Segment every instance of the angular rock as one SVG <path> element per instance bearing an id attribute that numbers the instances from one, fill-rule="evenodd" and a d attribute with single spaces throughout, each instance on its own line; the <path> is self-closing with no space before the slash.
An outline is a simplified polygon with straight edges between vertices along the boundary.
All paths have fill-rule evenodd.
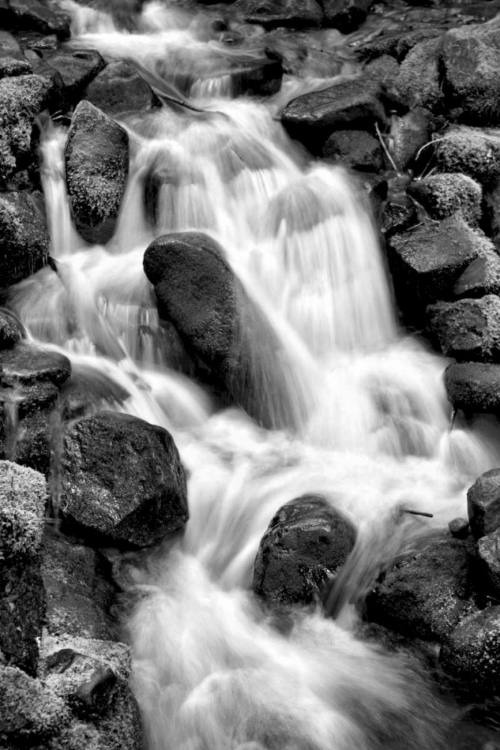
<path id="1" fill-rule="evenodd" d="M 21 326 L 15 317 L 7 310 L 0 309 L 0 350 L 11 348 L 22 340 L 24 332 Z"/>
<path id="2" fill-rule="evenodd" d="M 255 562 L 252 587 L 254 592 L 271 605 L 288 606 L 296 604 L 307 605 L 320 596 L 325 584 L 333 579 L 354 546 L 356 535 L 354 527 L 340 512 L 330 506 L 322 496 L 305 495 L 284 505 L 272 519 L 259 547 Z"/>
<path id="3" fill-rule="evenodd" d="M 34 470 L 20 466 L 9 461 L 0 461 L 0 554 L 1 558 L 16 556 L 36 556 L 41 544 L 44 522 L 45 507 L 47 500 L 47 488 L 45 478 Z"/>
<path id="4" fill-rule="evenodd" d="M 323 18 L 323 12 L 319 3 L 314 0 L 238 0 L 230 7 L 248 23 L 257 23 L 268 29 L 277 27 L 298 28 L 315 27 L 321 25 Z"/>
<path id="5" fill-rule="evenodd" d="M 70 34 L 70 25 L 68 17 L 59 10 L 48 7 L 37 0 L 9 0 L 9 5 L 13 15 L 15 26 L 21 28 L 38 31 L 44 34 L 55 34 L 59 39 L 63 40 L 69 38 Z"/>
<path id="6" fill-rule="evenodd" d="M 476 298 L 491 294 L 500 295 L 500 258 L 492 247 L 485 247 L 481 255 L 470 264 L 459 278 L 454 288 L 454 298 Z"/>
<path id="7" fill-rule="evenodd" d="M 467 494 L 468 506 L 468 512 L 471 531 L 475 539 L 479 539 L 484 536 L 495 532 L 500 526 L 500 469 L 493 469 L 481 475 L 470 488 Z"/>
<path id="8" fill-rule="evenodd" d="M 395 101 L 409 109 L 417 107 L 423 107 L 434 113 L 443 107 L 443 97 L 440 72 L 440 65 L 442 50 L 442 39 L 438 37 L 418 44 L 409 52 L 400 67 L 399 72 L 390 90 L 390 95 Z"/>
<path id="9" fill-rule="evenodd" d="M 327 140 L 323 148 L 323 157 L 327 162 L 338 163 L 347 167 L 364 171 L 380 171 L 383 167 L 383 157 L 381 147 L 378 141 L 368 133 L 360 130 L 341 130 L 333 133 Z"/>
<path id="10" fill-rule="evenodd" d="M 488 126 L 500 123 L 500 86 L 497 73 L 500 65 L 500 25 L 497 17 L 486 24 L 470 25 L 448 31 L 443 40 L 443 60 L 447 85 L 452 103 L 461 110 L 460 120 L 471 124 Z"/>
<path id="11" fill-rule="evenodd" d="M 110 239 L 113 233 L 124 193 L 129 168 L 129 147 L 128 136 L 125 130 L 89 102 L 83 100 L 75 110 L 67 141 L 65 157 L 68 190 L 74 217 L 78 231 L 86 240 L 96 243 L 105 243 Z"/>
<path id="12" fill-rule="evenodd" d="M 95 78 L 86 89 L 85 99 L 111 117 L 115 117 L 126 112 L 144 112 L 158 106 L 159 102 L 148 83 L 144 80 L 133 66 L 124 60 L 111 61 Z"/>
<path id="13" fill-rule="evenodd" d="M 367 615 L 369 619 L 406 636 L 441 641 L 452 632 L 461 620 L 476 609 L 473 599 L 474 589 L 473 569 L 476 562 L 474 545 L 469 542 L 451 538 L 446 532 L 414 542 L 408 551 L 402 554 L 391 568 L 386 571 L 367 601 Z"/>
<path id="14" fill-rule="evenodd" d="M 461 409 L 468 414 L 479 413 L 485 413 L 500 414 L 500 365 L 471 362 L 469 363 L 458 363 L 450 365 L 445 372 L 445 383 L 448 399 L 455 409 Z"/>
<path id="15" fill-rule="evenodd" d="M 479 299 L 466 299 L 455 302 L 441 302 L 428 308 L 427 313 L 430 331 L 437 337 L 442 352 L 446 356 L 454 357 L 458 360 L 467 360 L 487 362 L 500 362 L 500 300 L 499 296 L 489 295 Z"/>
<path id="16" fill-rule="evenodd" d="M 495 606 L 470 615 L 460 623 L 443 644 L 440 655 L 442 667 L 466 686 L 482 694 L 490 695 L 498 693 L 498 684 L 500 677 L 500 606 Z"/>
<path id="17" fill-rule="evenodd" d="M 443 173 L 431 175 L 421 180 L 413 182 L 408 189 L 408 194 L 424 207 L 428 214 L 433 218 L 438 220 L 447 218 L 457 213 L 461 214 L 465 222 L 474 226 L 478 225 L 481 218 L 482 189 L 479 184 L 466 175 L 460 174 Z"/>
<path id="18" fill-rule="evenodd" d="M 381 84 L 373 80 L 359 78 L 340 82 L 328 88 L 302 95 L 289 102 L 282 112 L 281 121 L 290 136 L 302 142 L 314 151 L 321 147 L 322 142 L 336 129 L 372 127 L 375 122 L 384 124 L 386 120 L 385 110 L 381 102 Z"/>
<path id="19" fill-rule="evenodd" d="M 436 142 L 435 153 L 437 165 L 441 171 L 448 173 L 463 173 L 471 177 L 484 185 L 494 183 L 500 176 L 500 131 L 489 128 L 478 128 L 462 125 L 458 126 L 454 125 L 449 127 L 445 132 Z"/>
<path id="20" fill-rule="evenodd" d="M 1 382 L 4 387 L 13 387 L 18 385 L 29 386 L 47 382 L 59 387 L 67 380 L 71 373 L 71 366 L 67 356 L 35 344 L 22 342 L 18 344 L 15 348 L 4 351 L 0 354 L 1 376 Z"/>
<path id="21" fill-rule="evenodd" d="M 500 597 L 500 527 L 496 530 L 480 538 L 478 544 L 478 554 L 485 567 L 488 593 L 497 599 Z"/>
<path id="22" fill-rule="evenodd" d="M 104 60 L 96 50 L 60 49 L 44 56 L 44 62 L 60 74 L 63 82 L 65 97 L 69 105 L 75 105 L 79 100 L 91 82 L 106 65 Z"/>
<path id="23" fill-rule="evenodd" d="M 485 190 L 483 206 L 485 225 L 485 231 L 492 239 L 495 245 L 497 252 L 500 250 L 500 180 L 493 183 Z"/>
<path id="24" fill-rule="evenodd" d="M 411 167 L 419 152 L 430 140 L 432 116 L 428 110 L 422 107 L 415 107 L 402 117 L 394 115 L 391 120 L 391 154 L 397 167 L 401 170 L 405 170 Z M 429 148 L 429 153 L 423 153 L 422 158 L 429 160 L 432 155 L 432 149 Z"/>
<path id="25" fill-rule="evenodd" d="M 402 233 L 419 223 L 419 221 L 415 205 L 406 195 L 399 196 L 393 200 L 388 200 L 384 207 L 381 219 L 381 230 L 387 239 L 393 235 Z"/>
<path id="26" fill-rule="evenodd" d="M 458 539 L 465 539 L 468 537 L 470 529 L 469 522 L 467 519 L 461 518 L 456 518 L 449 522 L 448 527 L 452 536 Z"/>
<path id="27" fill-rule="evenodd" d="M 69 526 L 76 526 L 89 540 L 98 545 L 106 539 L 123 546 L 136 547 L 150 546 L 159 542 L 169 533 L 182 527 L 188 518 L 185 474 L 174 442 L 168 431 L 137 418 L 117 413 L 106 412 L 96 416 L 79 420 L 69 427 L 64 437 L 64 452 L 61 465 L 63 495 L 61 509 Z"/>
<path id="28" fill-rule="evenodd" d="M 384 88 L 392 84 L 399 72 L 399 65 L 396 59 L 389 55 L 381 55 L 370 62 L 365 66 L 364 71 L 365 75 L 379 82 L 382 86 Z"/>
<path id="29" fill-rule="evenodd" d="M 91 548 L 74 542 L 48 528 L 44 536 L 41 555 L 41 568 L 46 600 L 46 625 L 48 633 L 55 636 L 68 635 L 97 639 L 109 639 L 112 635 L 113 624 L 110 615 L 110 610 L 116 598 L 116 588 L 110 579 L 111 575 L 110 566 L 100 554 Z"/>
<path id="30" fill-rule="evenodd" d="M 44 217 L 39 212 L 35 201 L 26 193 L 12 192 L 8 193 L 0 193 L 0 232 L 2 236 L 2 243 L 0 247 L 0 287 L 7 287 L 20 281 L 44 266 L 47 260 L 50 241 Z"/>
<path id="31" fill-rule="evenodd" d="M 16 59 L 23 62 L 24 56 L 20 44 L 12 34 L 5 30 L 0 30 L 0 58 L 5 58 Z"/>
<path id="32" fill-rule="evenodd" d="M 378 35 L 372 40 L 368 42 L 364 42 L 359 52 L 360 58 L 366 61 L 375 60 L 382 56 L 386 55 L 394 57 L 397 61 L 401 62 L 415 46 L 421 43 L 428 42 L 442 36 L 445 30 L 437 26 L 422 26 L 419 28 L 401 31 L 401 29 L 391 30 Z"/>
<path id="33" fill-rule="evenodd" d="M 323 4 L 324 10 L 324 24 L 334 27 L 344 34 L 350 33 L 356 30 L 365 20 L 370 9 L 373 4 L 373 0 L 324 0 Z"/>

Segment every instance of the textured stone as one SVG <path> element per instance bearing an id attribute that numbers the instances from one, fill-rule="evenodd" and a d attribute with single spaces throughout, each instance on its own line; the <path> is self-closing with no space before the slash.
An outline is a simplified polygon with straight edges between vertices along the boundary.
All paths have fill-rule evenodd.
<path id="1" fill-rule="evenodd" d="M 368 133 L 358 130 L 341 130 L 333 133 L 327 140 L 323 148 L 323 157 L 326 161 L 343 165 L 350 168 L 365 171 L 380 171 L 383 167 L 383 157 L 381 147 L 378 141 Z"/>
<path id="2" fill-rule="evenodd" d="M 401 170 L 405 170 L 413 166 L 418 153 L 430 141 L 430 136 L 432 117 L 429 111 L 422 107 L 415 107 L 403 116 L 392 115 L 391 124 L 391 154 L 397 167 Z M 424 150 L 422 159 L 430 159 L 433 153 L 431 148 Z"/>
<path id="3" fill-rule="evenodd" d="M 467 494 L 468 504 L 468 512 L 471 529 L 473 536 L 478 539 L 497 530 L 500 526 L 500 469 L 493 469 L 481 475 L 470 488 Z"/>
<path id="4" fill-rule="evenodd" d="M 237 0 L 230 8 L 248 23 L 256 23 L 268 28 L 282 27 L 297 28 L 305 28 L 319 26 L 323 18 L 323 12 L 319 3 L 314 0 Z"/>
<path id="5" fill-rule="evenodd" d="M 323 0 L 324 13 L 325 15 L 324 21 L 325 25 L 330 25 L 344 34 L 350 33 L 356 30 L 366 19 L 368 12 L 373 4 L 373 0 Z"/>
<path id="6" fill-rule="evenodd" d="M 47 500 L 47 488 L 45 478 L 34 470 L 20 466 L 9 461 L 0 461 L 0 557 L 13 556 L 36 555 L 40 547 L 41 543 L 44 521 L 45 507 Z"/>
<path id="7" fill-rule="evenodd" d="M 486 574 L 488 593 L 496 599 L 500 598 L 500 527 L 496 530 L 480 538 L 478 542 L 478 554 L 481 561 L 483 562 Z"/>
<path id="8" fill-rule="evenodd" d="M 2 243 L 0 247 L 0 287 L 5 287 L 18 282 L 43 267 L 47 260 L 49 244 L 49 238 L 44 217 L 40 214 L 35 202 L 30 196 L 24 193 L 10 192 L 12 193 L 0 193 L 0 232 L 2 236 Z"/>
<path id="9" fill-rule="evenodd" d="M 59 73 L 62 79 L 65 97 L 68 104 L 73 105 L 77 103 L 90 83 L 105 66 L 105 61 L 96 50 L 60 49 L 44 56 L 44 62 L 51 68 Z"/>
<path id="10" fill-rule="evenodd" d="M 409 109 L 417 107 L 423 107 L 433 112 L 440 110 L 443 105 L 443 97 L 440 74 L 440 64 L 442 48 L 442 39 L 438 37 L 418 44 L 410 51 L 400 66 L 398 74 L 390 91 L 391 97 Z"/>
<path id="11" fill-rule="evenodd" d="M 439 220 L 447 218 L 460 213 L 465 222 L 473 226 L 477 226 L 481 218 L 482 187 L 471 178 L 462 174 L 443 173 L 431 175 L 423 179 L 413 182 L 408 189 L 408 194 L 424 207 L 431 218 Z"/>
<path id="12" fill-rule="evenodd" d="M 447 356 L 454 357 L 458 360 L 467 360 L 489 362 L 500 362 L 500 297 L 489 295 L 479 299 L 466 299 L 455 302 L 441 302 L 428 308 L 427 313 L 430 331 L 437 337 L 442 352 Z"/>
<path id="13" fill-rule="evenodd" d="M 458 363 L 450 365 L 445 372 L 445 383 L 448 399 L 455 409 L 461 409 L 467 413 L 487 413 L 500 414 L 500 365 L 471 362 L 469 363 Z"/>
<path id="14" fill-rule="evenodd" d="M 454 125 L 448 128 L 440 138 L 436 140 L 435 152 L 438 169 L 447 173 L 463 173 L 483 184 L 489 184 L 497 180 L 500 176 L 500 130 L 489 128 L 476 128 L 463 125 L 458 126 Z"/>
<path id="15" fill-rule="evenodd" d="M 131 64 L 123 60 L 117 60 L 109 63 L 92 81 L 85 92 L 85 98 L 95 106 L 111 117 L 115 117 L 126 112 L 146 112 L 159 105 L 159 101 L 149 85 Z"/>

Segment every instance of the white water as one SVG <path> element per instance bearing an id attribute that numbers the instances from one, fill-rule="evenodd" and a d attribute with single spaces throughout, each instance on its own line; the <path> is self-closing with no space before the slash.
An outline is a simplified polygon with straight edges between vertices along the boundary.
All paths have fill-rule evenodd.
<path id="1" fill-rule="evenodd" d="M 44 186 L 57 274 L 48 268 L 16 287 L 10 302 L 34 338 L 62 348 L 72 360 L 75 381 L 95 392 L 96 406 L 109 404 L 168 428 L 174 435 L 189 476 L 190 519 L 183 538 L 134 574 L 140 602 L 129 624 L 134 653 L 134 687 L 143 712 L 150 750 L 367 750 L 432 746 L 434 720 L 427 693 L 401 661 L 356 638 L 354 612 L 348 607 L 334 623 L 318 613 L 298 616 L 290 635 L 282 635 L 268 622 L 248 592 L 256 550 L 270 519 L 282 504 L 304 493 L 320 493 L 352 519 L 369 556 L 382 553 L 373 542 L 401 507 L 433 513 L 435 526 L 464 513 L 465 490 L 478 474 L 499 462 L 485 424 L 449 432 L 450 414 L 441 378 L 445 363 L 397 330 L 390 289 L 372 222 L 356 185 L 339 169 L 309 163 L 272 118 L 277 100 L 264 104 L 248 99 L 233 100 L 207 77 L 189 90 L 211 115 L 163 110 L 126 120 L 132 147 L 130 178 L 116 234 L 107 247 L 87 247 L 72 226 L 64 181 L 64 129 L 47 131 L 43 146 Z M 299 425 L 295 432 L 265 430 L 236 408 L 218 413 L 203 389 L 173 369 L 176 356 L 165 347 L 151 289 L 141 267 L 146 245 L 160 233 L 186 229 L 205 230 L 221 243 L 234 270 L 279 337 Z M 148 4 L 134 34 L 119 32 L 110 17 L 63 0 L 72 13 L 79 44 L 99 49 L 108 58 L 125 56 L 161 77 L 171 71 L 164 84 L 178 89 L 181 73 L 195 79 L 200 71 L 221 71 L 225 52 L 202 21 L 155 3 Z M 153 173 L 160 185 L 154 226 L 143 203 L 144 180 Z M 400 528 L 401 535 L 425 532 L 421 521 Z M 394 536 L 384 555 L 395 553 L 401 539 Z"/>

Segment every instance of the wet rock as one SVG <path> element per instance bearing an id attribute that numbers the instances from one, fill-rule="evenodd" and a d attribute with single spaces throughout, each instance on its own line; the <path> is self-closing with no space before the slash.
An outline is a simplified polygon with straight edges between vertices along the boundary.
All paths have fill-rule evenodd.
<path id="1" fill-rule="evenodd" d="M 375 122 L 384 124 L 386 120 L 385 111 L 380 99 L 381 95 L 381 85 L 373 80 L 359 78 L 342 82 L 323 90 L 311 92 L 293 99 L 284 109 L 281 116 L 282 123 L 292 138 L 299 140 L 315 152 L 334 130 L 349 128 L 371 128 Z"/>
<path id="2" fill-rule="evenodd" d="M 341 33 L 346 34 L 353 32 L 364 22 L 373 3 L 373 0 L 324 0 L 323 4 L 324 12 L 324 24 L 338 29 Z"/>
<path id="3" fill-rule="evenodd" d="M 50 635 L 70 635 L 98 639 L 111 639 L 113 627 L 110 611 L 116 596 L 116 588 L 111 582 L 111 573 L 109 564 L 99 553 L 87 546 L 74 542 L 48 528 L 44 536 L 41 553 L 41 569 L 46 599 L 46 627 Z"/>
<path id="4" fill-rule="evenodd" d="M 368 198 L 369 203 L 375 219 L 379 224 L 382 211 L 383 202 L 387 199 L 388 191 L 388 182 L 385 176 L 377 173 L 359 171 L 357 174 L 357 181 L 362 191 L 361 200 Z"/>
<path id="5" fill-rule="evenodd" d="M 319 3 L 314 0 L 237 0 L 230 8 L 234 11 L 248 23 L 257 23 L 268 29 L 277 27 L 300 28 L 305 28 L 319 26 L 323 19 L 323 12 Z"/>
<path id="6" fill-rule="evenodd" d="M 430 303 L 443 299 L 450 299 L 453 295 L 454 286 L 463 272 L 482 251 L 482 238 L 466 225 L 461 218 L 454 217 L 438 223 L 432 221 L 421 224 L 402 234 L 393 235 L 388 242 L 388 259 L 393 276 L 397 300 L 403 312 L 410 321 L 419 322 L 425 309 Z"/>
<path id="7" fill-rule="evenodd" d="M 333 579 L 354 546 L 356 533 L 350 522 L 321 496 L 305 495 L 286 504 L 275 515 L 261 541 L 255 562 L 252 589 L 270 605 L 288 606 L 295 604 L 306 605 L 318 598 L 325 584 Z"/>
<path id="8" fill-rule="evenodd" d="M 28 342 L 22 342 L 14 348 L 0 353 L 1 377 L 1 382 L 4 387 L 27 386 L 48 382 L 60 387 L 68 378 L 71 373 L 71 366 L 67 357 L 59 353 Z"/>
<path id="9" fill-rule="evenodd" d="M 496 414 L 500 413 L 500 365 L 471 362 L 469 363 L 458 363 L 450 365 L 445 372 L 445 383 L 448 399 L 455 409 L 461 409 L 468 414 L 475 413 L 489 413 Z"/>
<path id="10" fill-rule="evenodd" d="M 32 556 L 37 554 L 41 544 L 44 521 L 45 506 L 47 501 L 47 490 L 45 478 L 37 472 L 25 467 L 20 466 L 9 461 L 0 461 L 0 553 L 2 558 Z"/>
<path id="11" fill-rule="evenodd" d="M 79 233 L 87 240 L 94 243 L 105 243 L 110 239 L 113 233 L 124 193 L 128 174 L 129 158 L 129 147 L 128 136 L 125 130 L 89 102 L 83 100 L 75 110 L 67 141 L 65 157 L 68 190 L 73 214 Z"/>
<path id="12" fill-rule="evenodd" d="M 413 226 L 420 222 L 419 221 L 414 203 L 404 196 L 398 196 L 398 198 L 393 200 L 388 200 L 384 208 L 381 219 L 381 230 L 387 239 L 393 235 L 401 233 Z"/>
<path id="13" fill-rule="evenodd" d="M 497 250 L 500 251 L 500 181 L 496 181 L 485 189 L 483 205 L 485 229 L 486 233 L 491 237 Z"/>
<path id="14" fill-rule="evenodd" d="M 10 33 L 4 30 L 0 30 L 0 79 L 6 77 L 11 76 L 26 75 L 33 72 L 31 64 L 26 60 L 18 42 Z"/>
<path id="15" fill-rule="evenodd" d="M 141 547 L 158 543 L 169 533 L 182 527 L 188 518 L 185 475 L 176 446 L 170 434 L 162 428 L 128 415 L 108 412 L 79 420 L 67 430 L 64 438 L 64 452 L 62 462 L 62 510 L 68 526 L 75 526 L 92 542 L 98 544 L 105 538 L 118 545 Z"/>
<path id="16" fill-rule="evenodd" d="M 407 31 L 402 31 L 398 29 L 377 35 L 374 39 L 368 42 L 364 42 L 359 51 L 359 56 L 362 60 L 369 61 L 374 60 L 385 55 L 394 57 L 397 61 L 401 62 L 416 45 L 426 42 L 429 42 L 442 36 L 445 31 L 438 26 L 428 26 L 422 25 L 421 27 Z"/>
<path id="17" fill-rule="evenodd" d="M 234 91 L 238 93 L 246 93 L 258 96 L 270 96 L 275 94 L 281 89 L 283 74 L 283 67 L 281 58 L 275 59 L 268 56 L 261 61 L 257 61 L 244 69 L 240 69 L 238 73 L 232 75 L 233 85 Z"/>
<path id="18" fill-rule="evenodd" d="M 70 34 L 70 25 L 68 17 L 56 8 L 54 9 L 43 4 L 37 0 L 9 0 L 9 6 L 12 13 L 14 23 L 16 27 L 26 29 L 39 31 L 45 34 L 54 34 L 61 40 L 69 38 Z"/>
<path id="19" fill-rule="evenodd" d="M 435 153 L 437 164 L 440 170 L 447 173 L 463 173 L 471 177 L 484 185 L 494 182 L 500 177 L 500 130 L 470 127 L 463 125 L 458 126 L 454 125 L 449 127 L 443 135 L 436 142 Z"/>
<path id="20" fill-rule="evenodd" d="M 481 256 L 474 260 L 461 275 L 454 288 L 454 297 L 459 298 L 475 298 L 482 297 L 489 294 L 500 294 L 500 259 L 492 246 L 486 247 Z"/>
<path id="21" fill-rule="evenodd" d="M 32 678 L 15 667 L 0 666 L 0 742 L 16 741 L 17 746 L 31 747 L 57 733 L 69 722 L 70 714 L 62 699 L 56 695 L 40 681 Z"/>
<path id="22" fill-rule="evenodd" d="M 35 157 L 34 151 L 36 144 L 34 133 L 35 117 L 49 105 L 54 91 L 54 84 L 41 76 L 35 75 L 18 75 L 14 77 L 1 78 L 0 83 L 0 184 L 5 182 L 15 171 L 30 163 Z"/>
<path id="23" fill-rule="evenodd" d="M 500 527 L 496 530 L 480 538 L 478 544 L 478 554 L 480 559 L 484 564 L 486 575 L 488 592 L 498 600 L 500 596 Z"/>
<path id="24" fill-rule="evenodd" d="M 0 249 L 0 286 L 7 287 L 20 281 L 44 266 L 47 260 L 49 244 L 49 237 L 44 217 L 39 212 L 36 202 L 26 193 L 11 192 L 9 193 L 0 193 L 0 232 L 2 236 L 2 243 Z"/>
<path id="25" fill-rule="evenodd" d="M 21 47 L 19 43 L 12 34 L 7 31 L 2 29 L 0 32 L 0 58 L 5 58 L 16 59 L 22 61 L 24 57 Z"/>
<path id="26" fill-rule="evenodd" d="M 477 227 L 481 218 L 482 187 L 467 175 L 459 174 L 444 173 L 431 175 L 421 180 L 413 182 L 408 189 L 408 194 L 424 207 L 431 218 L 438 219 L 445 219 L 457 213 L 461 214 L 465 222 Z"/>
<path id="27" fill-rule="evenodd" d="M 476 560 L 474 546 L 469 542 L 451 538 L 444 532 L 412 544 L 384 574 L 367 601 L 367 618 L 407 636 L 440 641 L 450 634 L 464 617 L 476 609 L 473 599 L 473 571 Z"/>
<path id="28" fill-rule="evenodd" d="M 449 636 L 443 644 L 440 656 L 441 664 L 446 671 L 458 679 L 465 685 L 483 694 L 491 695 L 497 693 L 500 676 L 500 607 L 494 606 L 483 611 L 472 614 L 461 622 L 458 626 Z"/>
<path id="29" fill-rule="evenodd" d="M 383 169 L 383 157 L 380 144 L 374 137 L 364 131 L 356 130 L 335 131 L 327 140 L 323 148 L 323 158 L 328 162 L 341 164 L 347 167 L 364 171 L 377 171 Z"/>
<path id="30" fill-rule="evenodd" d="M 448 90 L 453 104 L 461 110 L 460 120 L 472 124 L 489 126 L 500 122 L 500 85 L 498 81 L 497 72 L 500 65 L 500 21 L 496 18 L 487 23 L 452 29 L 444 36 L 443 51 L 443 60 Z"/>
<path id="31" fill-rule="evenodd" d="M 441 302 L 428 308 L 427 312 L 430 330 L 437 337 L 441 350 L 445 356 L 454 357 L 458 360 L 469 360 L 487 362 L 500 362 L 500 297 L 489 295 L 480 299 L 466 299 L 455 302 Z"/>
<path id="32" fill-rule="evenodd" d="M 389 55 L 383 55 L 368 63 L 364 69 L 364 74 L 374 80 L 376 80 L 382 85 L 383 89 L 393 83 L 399 72 L 399 65 L 396 59 Z"/>
<path id="33" fill-rule="evenodd" d="M 420 150 L 424 148 L 430 139 L 432 117 L 429 111 L 422 107 L 416 107 L 402 117 L 394 115 L 391 120 L 391 154 L 397 167 L 403 171 L 411 167 Z M 423 153 L 422 159 L 430 160 L 433 152 L 430 148 L 428 153 Z"/>
<path id="34" fill-rule="evenodd" d="M 500 469 L 493 469 L 481 475 L 470 488 L 467 493 L 469 521 L 472 533 L 475 539 L 479 539 L 484 536 L 496 531 L 500 526 Z"/>
<path id="35" fill-rule="evenodd" d="M 75 105 L 80 99 L 91 82 L 105 66 L 105 61 L 96 50 L 60 49 L 44 56 L 44 62 L 51 68 L 59 73 L 63 82 L 65 98 L 68 104 Z"/>
<path id="36" fill-rule="evenodd" d="M 398 75 L 390 89 L 391 98 L 408 109 L 412 109 L 416 107 L 422 107 L 434 112 L 442 108 L 443 99 L 440 70 L 440 66 L 442 47 L 442 41 L 439 37 L 418 44 L 410 51 L 400 66 Z"/>
<path id="37" fill-rule="evenodd" d="M 11 315 L 8 311 L 0 309 L 0 350 L 11 348 L 23 339 L 23 329 L 13 315 Z"/>
<path id="38" fill-rule="evenodd" d="M 111 61 L 95 78 L 86 89 L 85 98 L 95 106 L 111 117 L 115 117 L 126 112 L 144 112 L 158 106 L 159 102 L 148 83 L 144 80 L 133 66 L 124 60 Z"/>
<path id="39" fill-rule="evenodd" d="M 449 522 L 448 527 L 452 536 L 458 539 L 465 539 L 468 537 L 470 529 L 469 522 L 467 519 L 461 518 L 456 518 Z"/>

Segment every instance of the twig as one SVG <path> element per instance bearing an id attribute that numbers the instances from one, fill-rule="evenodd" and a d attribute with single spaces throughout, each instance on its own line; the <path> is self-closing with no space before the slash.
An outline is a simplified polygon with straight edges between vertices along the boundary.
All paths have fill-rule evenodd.
<path id="1" fill-rule="evenodd" d="M 400 512 L 404 513 L 431 518 L 433 518 L 433 514 L 425 512 L 416 511 L 407 509 L 404 509 Z"/>
<path id="2" fill-rule="evenodd" d="M 375 124 L 375 128 L 377 136 L 387 157 L 398 176 L 402 176 L 402 174 L 397 167 L 384 141 L 377 122 Z"/>

